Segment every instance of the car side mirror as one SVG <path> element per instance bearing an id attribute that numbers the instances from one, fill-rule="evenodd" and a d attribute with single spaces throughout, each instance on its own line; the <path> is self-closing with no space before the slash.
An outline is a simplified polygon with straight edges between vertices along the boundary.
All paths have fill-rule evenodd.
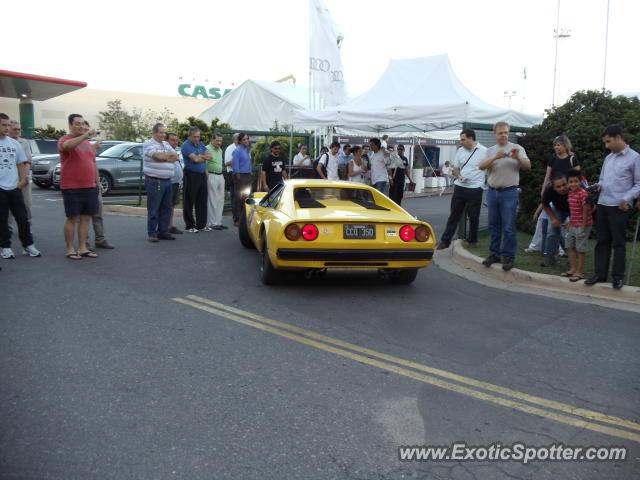
<path id="1" fill-rule="evenodd" d="M 122 156 L 123 161 L 124 160 L 128 160 L 134 156 L 133 152 L 129 151 Z"/>
<path id="2" fill-rule="evenodd" d="M 246 200 L 246 204 L 250 205 L 254 205 L 256 202 L 254 198 L 247 198 Z"/>

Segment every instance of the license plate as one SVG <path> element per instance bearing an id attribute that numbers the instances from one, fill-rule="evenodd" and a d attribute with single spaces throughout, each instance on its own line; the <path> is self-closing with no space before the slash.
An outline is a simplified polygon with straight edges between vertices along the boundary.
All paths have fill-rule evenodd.
<path id="1" fill-rule="evenodd" d="M 376 239 L 376 232 L 375 225 L 351 224 L 343 224 L 343 239 Z"/>

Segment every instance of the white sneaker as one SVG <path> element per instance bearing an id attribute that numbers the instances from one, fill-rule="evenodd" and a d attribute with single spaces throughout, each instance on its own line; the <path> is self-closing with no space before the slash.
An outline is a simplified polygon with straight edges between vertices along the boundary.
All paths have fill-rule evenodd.
<path id="1" fill-rule="evenodd" d="M 0 256 L 4 259 L 11 259 L 15 258 L 14 252 L 13 252 L 11 248 L 2 248 L 0 251 Z"/>
<path id="2" fill-rule="evenodd" d="M 212 231 L 212 227 L 208 226 L 206 226 L 200 231 L 208 232 Z"/>
<path id="3" fill-rule="evenodd" d="M 541 252 L 539 251 L 541 250 L 538 250 L 531 248 L 526 248 L 525 247 L 524 252 L 529 253 Z"/>
<path id="4" fill-rule="evenodd" d="M 23 255 L 26 255 L 30 257 L 37 257 L 41 256 L 41 252 L 35 248 L 34 244 L 28 246 L 23 249 Z"/>
<path id="5" fill-rule="evenodd" d="M 186 231 L 192 233 L 198 233 L 199 231 L 198 229 L 194 227 L 194 228 L 187 229 Z"/>

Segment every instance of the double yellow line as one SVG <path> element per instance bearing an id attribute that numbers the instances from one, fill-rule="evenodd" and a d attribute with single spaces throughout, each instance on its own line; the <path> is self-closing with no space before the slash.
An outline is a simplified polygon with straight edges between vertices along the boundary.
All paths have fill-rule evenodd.
<path id="1" fill-rule="evenodd" d="M 242 324 L 249 326 L 331 353 L 451 391 L 474 398 L 556 421 L 573 426 L 640 443 L 640 424 L 632 421 L 550 400 L 484 382 L 443 370 L 382 353 L 326 336 L 194 295 L 189 295 L 184 298 L 172 298 L 175 301 Z"/>

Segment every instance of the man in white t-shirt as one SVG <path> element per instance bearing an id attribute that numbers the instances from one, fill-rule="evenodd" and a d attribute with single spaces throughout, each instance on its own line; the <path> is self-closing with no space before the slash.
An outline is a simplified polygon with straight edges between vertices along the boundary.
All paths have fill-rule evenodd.
<path id="1" fill-rule="evenodd" d="M 225 149 L 224 156 L 224 164 L 225 164 L 227 173 L 230 197 L 232 205 L 232 211 L 236 212 L 233 206 L 235 199 L 235 193 L 233 176 L 232 159 L 232 155 L 234 151 L 238 145 L 238 139 L 239 133 L 234 133 L 232 137 L 232 143 Z"/>
<path id="2" fill-rule="evenodd" d="M 339 180 L 339 175 L 338 170 L 339 160 L 338 153 L 340 148 L 340 144 L 334 141 L 330 146 L 330 149 L 328 154 L 322 156 L 318 163 L 317 167 L 317 171 L 321 178 L 331 180 Z M 325 166 L 327 172 L 326 177 L 321 166 Z"/>
<path id="3" fill-rule="evenodd" d="M 0 112 L 0 256 L 4 259 L 11 259 L 16 258 L 11 248 L 11 237 L 12 233 L 9 229 L 8 221 L 9 211 L 14 216 L 18 229 L 19 237 L 24 249 L 22 254 L 33 257 L 37 257 L 41 255 L 34 245 L 22 191 L 28 183 L 27 175 L 28 165 L 26 156 L 23 149 L 17 141 L 9 137 L 10 119 L 6 114 Z"/>
<path id="4" fill-rule="evenodd" d="M 477 247 L 477 237 L 485 180 L 485 171 L 479 169 L 478 165 L 486 157 L 486 148 L 476 142 L 476 133 L 471 129 L 464 129 L 460 135 L 461 147 L 457 151 L 453 166 L 454 190 L 451 201 L 450 213 L 445 230 L 437 247 L 438 250 L 448 248 L 458 225 L 461 216 L 466 208 L 470 226 L 467 236 L 467 240 L 470 247 Z"/>
<path id="5" fill-rule="evenodd" d="M 388 152 L 382 149 L 382 143 L 380 139 L 376 138 L 371 138 L 369 144 L 371 151 L 370 156 L 369 154 L 372 186 L 383 194 L 388 195 L 389 191 L 389 182 L 392 177 L 391 175 L 390 162 L 390 156 Z"/>

